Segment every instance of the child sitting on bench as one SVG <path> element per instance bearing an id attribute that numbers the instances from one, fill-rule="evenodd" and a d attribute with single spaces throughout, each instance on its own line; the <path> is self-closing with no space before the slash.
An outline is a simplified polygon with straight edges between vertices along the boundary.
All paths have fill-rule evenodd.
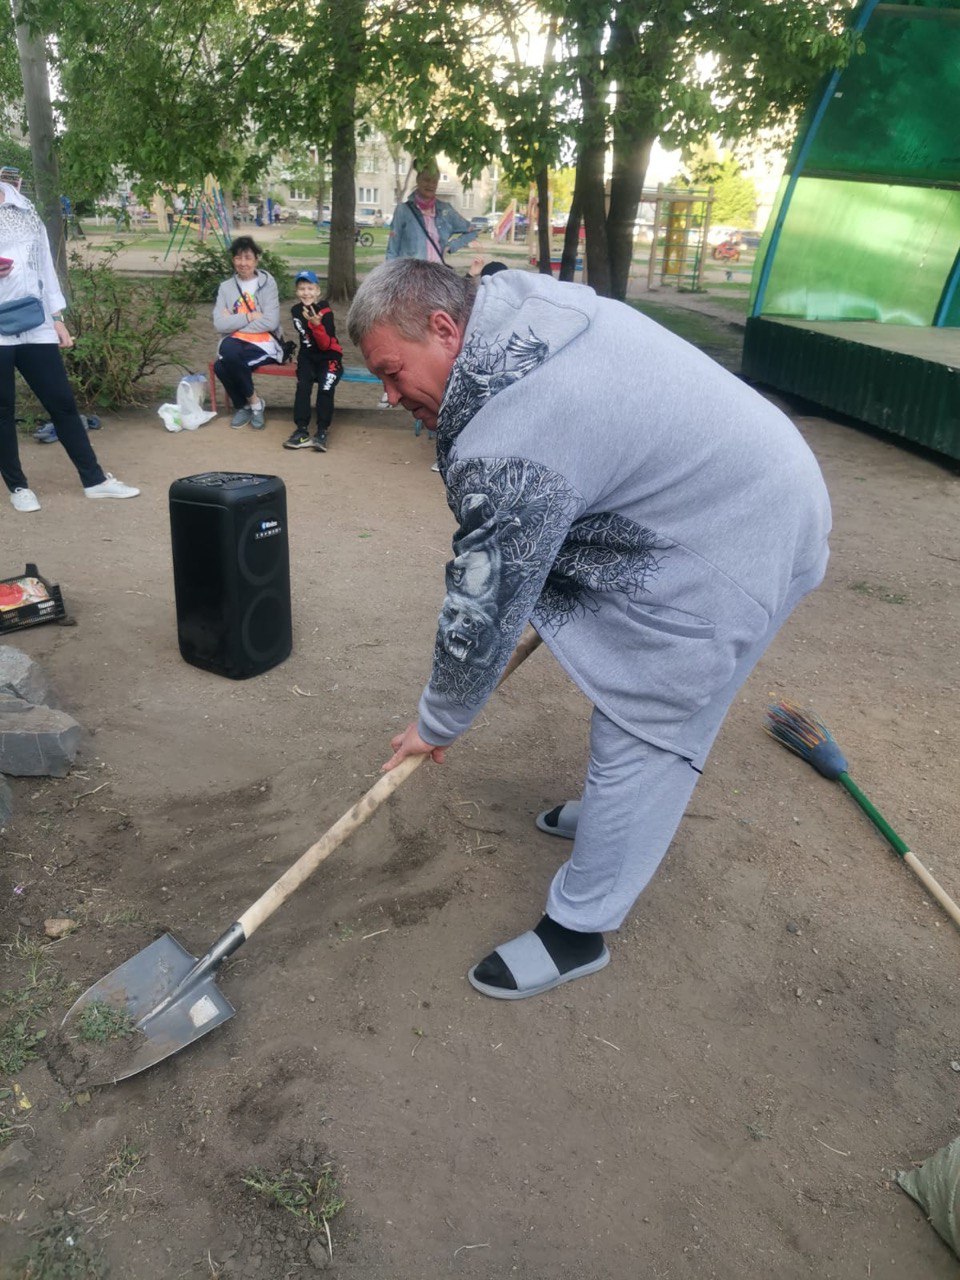
<path id="1" fill-rule="evenodd" d="M 326 453 L 328 430 L 333 416 L 334 390 L 343 373 L 342 348 L 336 337 L 334 317 L 328 302 L 322 298 L 318 278 L 314 272 L 305 269 L 296 276 L 295 288 L 298 301 L 290 311 L 299 340 L 297 363 L 297 384 L 294 407 L 295 429 L 283 446 L 292 449 L 310 448 Z M 312 386 L 317 384 L 316 407 L 316 437 L 310 437 L 311 402 Z"/>

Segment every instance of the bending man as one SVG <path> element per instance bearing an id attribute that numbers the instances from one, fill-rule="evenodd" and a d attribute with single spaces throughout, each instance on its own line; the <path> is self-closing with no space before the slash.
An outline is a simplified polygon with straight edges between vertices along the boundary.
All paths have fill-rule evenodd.
<path id="1" fill-rule="evenodd" d="M 411 260 L 384 264 L 363 282 L 348 316 L 350 335 L 390 396 L 438 432 L 438 460 L 457 527 L 436 640 L 432 675 L 419 703 L 419 720 L 394 739 L 388 770 L 410 753 L 442 754 L 483 708 L 528 620 L 594 706 L 584 794 L 538 816 L 540 829 L 573 841 L 572 853 L 550 885 L 545 914 L 533 930 L 499 946 L 468 973 L 473 986 L 494 998 L 521 999 L 601 969 L 610 958 L 602 935 L 619 927 L 667 851 L 728 708 L 737 691 L 797 602 L 823 579 L 831 508 L 818 464 L 795 428 L 779 410 L 693 347 L 621 303 L 599 298 L 588 288 L 509 270 L 475 284 L 435 264 Z"/>

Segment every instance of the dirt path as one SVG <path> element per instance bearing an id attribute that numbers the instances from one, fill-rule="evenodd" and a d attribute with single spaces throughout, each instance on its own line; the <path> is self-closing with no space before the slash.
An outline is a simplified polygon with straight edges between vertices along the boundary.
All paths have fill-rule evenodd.
<path id="1" fill-rule="evenodd" d="M 40 1055 L 15 1075 L 31 1109 L 0 1093 L 5 1151 L 24 1152 L 20 1174 L 0 1176 L 0 1255 L 9 1260 L 46 1249 L 46 1261 L 13 1277 L 302 1277 L 321 1270 L 328 1241 L 243 1182 L 254 1171 L 294 1171 L 312 1186 L 335 1173 L 347 1206 L 332 1222 L 333 1274 L 347 1280 L 712 1278 L 947 1280 L 958 1265 L 889 1175 L 957 1136 L 957 934 L 842 792 L 764 737 L 760 720 L 771 694 L 813 702 L 850 755 L 853 775 L 949 888 L 960 895 L 956 633 L 960 624 L 960 490 L 953 474 L 869 436 L 815 417 L 798 423 L 823 464 L 836 509 L 829 580 L 779 638 L 733 709 L 666 863 L 613 946 L 614 962 L 603 974 L 543 999 L 505 1007 L 477 996 L 464 981 L 470 963 L 533 920 L 564 849 L 532 828 L 536 811 L 578 790 L 589 706 L 543 651 L 514 679 L 442 770 L 428 765 L 231 962 L 221 983 L 239 1014 L 188 1052 L 115 1089 L 64 1088 Z M 153 414 L 108 419 L 96 443 L 107 466 L 145 489 L 135 504 L 87 503 L 59 449 L 24 443 L 25 464 L 45 507 L 27 520 L 0 509 L 4 572 L 31 558 L 60 583 L 78 626 L 37 628 L 16 641 L 47 668 L 65 704 L 89 730 L 77 771 L 66 780 L 13 781 L 18 819 L 2 838 L 3 987 L 13 1012 L 51 1030 L 73 995 L 167 928 L 198 953 L 374 780 L 392 730 L 410 716 L 428 667 L 451 524 L 427 445 L 394 413 L 377 413 L 374 388 L 344 388 L 329 455 L 283 453 L 288 420 L 274 409 L 266 433 L 231 432 L 222 418 L 196 434 L 167 435 Z M 290 516 L 296 652 L 281 668 L 234 685 L 183 664 L 176 647 L 165 491 L 173 477 L 221 467 L 277 472 L 287 482 Z M 38 951 L 47 916 L 77 919 L 76 933 Z"/>

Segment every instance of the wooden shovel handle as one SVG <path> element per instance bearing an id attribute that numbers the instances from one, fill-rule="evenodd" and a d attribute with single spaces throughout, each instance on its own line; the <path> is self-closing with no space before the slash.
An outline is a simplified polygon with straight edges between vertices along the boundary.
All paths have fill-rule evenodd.
<path id="1" fill-rule="evenodd" d="M 371 816 L 429 756 L 422 754 L 407 757 L 391 771 L 385 774 L 339 819 L 272 885 L 240 916 L 238 922 L 247 938 L 286 901 L 329 855 Z M 539 634 L 529 625 L 525 630 L 500 680 L 500 685 L 541 643 Z"/>
<path id="2" fill-rule="evenodd" d="M 946 911 L 955 923 L 960 927 L 960 907 L 912 852 L 908 850 L 903 856 L 904 861 Z"/>

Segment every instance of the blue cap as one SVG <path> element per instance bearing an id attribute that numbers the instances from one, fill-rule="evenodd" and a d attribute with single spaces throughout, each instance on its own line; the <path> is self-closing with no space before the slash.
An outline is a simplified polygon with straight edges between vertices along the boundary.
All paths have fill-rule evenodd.
<path id="1" fill-rule="evenodd" d="M 302 281 L 308 282 L 314 285 L 319 285 L 319 280 L 317 274 L 310 270 L 303 270 L 295 277 L 295 283 L 298 283 Z"/>

